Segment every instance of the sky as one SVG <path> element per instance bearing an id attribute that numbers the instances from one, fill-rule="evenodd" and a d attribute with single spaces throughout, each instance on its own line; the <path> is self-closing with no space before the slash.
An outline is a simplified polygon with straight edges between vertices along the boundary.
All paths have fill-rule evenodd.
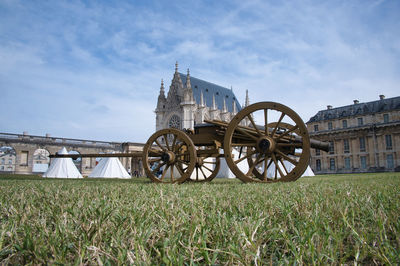
<path id="1" fill-rule="evenodd" d="M 189 68 L 192 76 L 232 89 L 242 105 L 248 89 L 250 102 L 273 101 L 287 105 L 298 113 L 305 122 L 328 105 L 336 107 L 352 104 L 355 99 L 364 102 L 378 100 L 381 93 L 388 98 L 400 96 L 400 0 L 322 1 L 316 0 L 280 1 L 274 0 L 170 1 L 36 1 L 0 0 L 0 132 L 21 134 L 25 131 L 32 135 L 60 137 L 125 142 L 145 142 L 155 130 L 155 110 L 162 78 L 168 88 L 173 77 L 175 62 L 179 62 L 179 71 L 183 73 Z"/>

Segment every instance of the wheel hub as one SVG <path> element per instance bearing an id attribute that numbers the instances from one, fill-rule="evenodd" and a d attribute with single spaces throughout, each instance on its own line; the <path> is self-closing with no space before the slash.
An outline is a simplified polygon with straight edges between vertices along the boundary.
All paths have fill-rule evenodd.
<path id="1" fill-rule="evenodd" d="M 258 151 L 265 154 L 274 151 L 275 147 L 275 141 L 271 138 L 266 136 L 262 136 L 257 142 L 257 143 L 256 147 Z"/>
<path id="2" fill-rule="evenodd" d="M 166 163 L 170 164 L 174 162 L 175 160 L 175 154 L 173 152 L 169 151 L 165 152 L 161 155 L 161 160 Z"/>

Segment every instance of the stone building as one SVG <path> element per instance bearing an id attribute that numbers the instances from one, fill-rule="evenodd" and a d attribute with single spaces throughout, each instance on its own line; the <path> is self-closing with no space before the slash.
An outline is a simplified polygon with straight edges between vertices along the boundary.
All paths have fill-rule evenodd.
<path id="1" fill-rule="evenodd" d="M 163 80 L 161 83 L 160 93 L 158 97 L 157 106 L 155 111 L 156 115 L 156 130 L 173 127 L 173 128 L 186 129 L 193 128 L 195 124 L 203 123 L 205 119 L 228 121 L 241 109 L 240 105 L 232 90 L 197 78 L 191 77 L 188 69 L 186 76 L 178 71 L 178 65 L 176 62 L 175 71 L 167 96 L 165 96 L 165 90 Z M 248 101 L 248 95 L 246 91 L 246 104 Z"/>
<path id="2" fill-rule="evenodd" d="M 361 103 L 357 100 L 351 105 L 334 108 L 328 105 L 326 110 L 321 110 L 306 123 L 311 137 L 320 140 L 330 142 L 330 152 L 325 152 L 313 149 L 311 150 L 311 166 L 315 173 L 319 174 L 332 173 L 351 173 L 368 172 L 391 171 L 400 171 L 400 97 L 397 97 L 385 99 L 385 95 L 380 95 L 380 99 L 376 101 Z"/>
<path id="3" fill-rule="evenodd" d="M 0 172 L 11 172 L 15 171 L 16 154 L 14 150 L 10 147 L 1 147 L 0 150 Z"/>

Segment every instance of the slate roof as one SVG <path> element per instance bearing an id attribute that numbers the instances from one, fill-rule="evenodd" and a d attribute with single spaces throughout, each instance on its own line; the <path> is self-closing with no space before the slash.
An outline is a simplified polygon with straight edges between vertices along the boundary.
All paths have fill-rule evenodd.
<path id="1" fill-rule="evenodd" d="M 367 115 L 375 113 L 386 112 L 396 110 L 400 110 L 400 96 L 396 97 L 363 103 L 354 104 L 346 106 L 335 108 L 323 110 L 319 111 L 315 116 L 311 117 L 307 123 L 323 121 L 335 119 L 341 119 L 349 117 Z"/>
<path id="2" fill-rule="evenodd" d="M 218 109 L 223 110 L 223 100 L 225 97 L 226 106 L 229 112 L 232 112 L 233 106 L 233 100 L 236 104 L 237 112 L 241 110 L 241 106 L 239 103 L 232 90 L 191 76 L 190 80 L 194 98 L 197 104 L 200 104 L 201 94 L 201 90 L 203 93 L 203 98 L 207 107 L 212 107 L 212 99 L 215 94 L 215 101 Z M 186 74 L 179 73 L 183 84 L 186 84 Z"/>

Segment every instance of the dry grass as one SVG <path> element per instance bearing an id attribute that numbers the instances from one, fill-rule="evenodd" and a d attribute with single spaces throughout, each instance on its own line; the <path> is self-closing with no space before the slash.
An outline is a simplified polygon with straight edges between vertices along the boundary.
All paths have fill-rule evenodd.
<path id="1" fill-rule="evenodd" d="M 216 180 L 209 184 L 158 185 L 150 183 L 147 179 L 123 180 L 66 180 L 44 179 L 33 177 L 0 176 L 0 260 L 5 264 L 47 263 L 88 264 L 252 264 L 288 263 L 321 264 L 349 264 L 355 262 L 363 264 L 399 264 L 400 237 L 400 173 L 395 173 L 375 174 L 323 176 L 300 179 L 294 183 L 262 184 L 243 184 L 236 180 Z"/>

